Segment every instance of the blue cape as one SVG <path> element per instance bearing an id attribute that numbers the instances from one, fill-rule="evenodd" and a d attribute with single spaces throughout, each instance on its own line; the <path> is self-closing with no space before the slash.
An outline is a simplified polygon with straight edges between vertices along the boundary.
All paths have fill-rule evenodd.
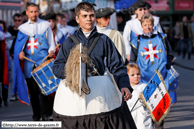
<path id="1" fill-rule="evenodd" d="M 20 102 L 25 104 L 29 105 L 29 99 L 27 86 L 26 84 L 24 75 L 22 70 L 20 66 L 19 57 L 19 53 L 22 51 L 23 47 L 24 46 L 27 39 L 28 35 L 25 34 L 19 31 L 17 37 L 16 42 L 14 48 L 14 80 L 13 91 L 18 94 L 18 95 Z"/>

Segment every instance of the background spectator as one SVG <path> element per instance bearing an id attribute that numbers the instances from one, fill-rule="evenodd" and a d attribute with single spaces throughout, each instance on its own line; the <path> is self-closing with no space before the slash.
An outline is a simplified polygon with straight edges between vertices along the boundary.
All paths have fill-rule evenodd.
<path id="1" fill-rule="evenodd" d="M 182 58 L 185 58 L 186 50 L 185 51 L 186 47 L 185 47 L 187 44 L 188 59 L 191 59 L 192 45 L 192 41 L 193 37 L 191 28 L 191 24 L 189 22 L 188 24 L 187 17 L 188 16 L 184 16 L 182 19 L 182 22 L 181 22 L 179 27 L 180 31 L 180 40 L 181 50 Z"/>
<path id="2" fill-rule="evenodd" d="M 175 26 L 174 26 L 172 34 L 173 36 L 173 41 L 176 48 L 175 50 L 179 53 L 177 54 L 180 55 L 180 42 L 179 44 L 180 36 L 179 23 L 180 22 L 176 22 Z"/>

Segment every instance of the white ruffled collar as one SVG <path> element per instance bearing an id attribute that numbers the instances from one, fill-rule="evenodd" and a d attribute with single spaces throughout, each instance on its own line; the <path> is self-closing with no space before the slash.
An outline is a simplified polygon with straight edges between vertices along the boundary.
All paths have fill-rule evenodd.
<path id="1" fill-rule="evenodd" d="M 153 32 L 147 33 L 147 35 L 144 31 L 143 34 L 143 35 L 149 37 L 150 38 L 153 34 Z"/>
<path id="2" fill-rule="evenodd" d="M 38 21 L 36 23 L 32 23 L 29 19 L 28 22 L 25 23 L 19 26 L 18 29 L 23 33 L 30 36 L 34 36 L 36 34 L 41 34 L 45 32 L 48 28 L 50 25 L 50 23 L 49 22 L 38 18 Z M 34 24 L 36 25 L 36 30 L 33 29 L 35 28 L 31 25 Z"/>

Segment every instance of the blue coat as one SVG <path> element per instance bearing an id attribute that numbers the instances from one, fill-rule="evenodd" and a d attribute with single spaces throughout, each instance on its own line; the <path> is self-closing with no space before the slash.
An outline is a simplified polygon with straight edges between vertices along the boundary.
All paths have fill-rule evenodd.
<path id="1" fill-rule="evenodd" d="M 119 88 L 120 89 L 127 86 L 132 93 L 132 89 L 129 82 L 129 78 L 127 74 L 127 69 L 125 66 L 121 56 L 120 55 L 113 43 L 106 35 L 102 34 L 94 48 L 90 55 L 91 58 L 94 64 L 100 75 L 103 75 L 105 71 L 105 67 L 104 62 L 105 56 L 106 58 L 106 62 L 108 70 L 112 73 Z M 75 43 L 68 37 L 63 43 L 61 48 L 57 56 L 53 66 L 53 72 L 57 78 L 63 79 L 65 78 L 64 73 L 65 69 L 64 68 L 71 50 L 75 45 Z M 81 29 L 78 30 L 75 34 L 75 35 L 82 44 L 83 42 L 83 45 L 89 47 L 95 37 L 95 35 L 97 32 L 96 28 L 95 27 L 88 38 L 86 38 Z"/>

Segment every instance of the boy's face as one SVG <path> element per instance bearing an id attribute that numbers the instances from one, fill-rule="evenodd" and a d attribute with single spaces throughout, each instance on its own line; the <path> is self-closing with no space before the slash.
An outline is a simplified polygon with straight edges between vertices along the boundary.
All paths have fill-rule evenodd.
<path id="1" fill-rule="evenodd" d="M 61 25 L 63 25 L 65 27 L 67 23 L 66 20 L 66 18 L 63 18 L 61 21 Z"/>
<path id="2" fill-rule="evenodd" d="M 89 12 L 82 10 L 80 10 L 79 16 L 76 16 L 76 20 L 79 25 L 84 32 L 90 32 L 94 26 L 94 25 L 96 18 L 94 11 L 87 11 Z"/>
<path id="3" fill-rule="evenodd" d="M 131 86 L 135 86 L 136 85 L 140 82 L 141 76 L 140 71 L 136 68 L 131 68 L 128 73 L 129 78 Z"/>

